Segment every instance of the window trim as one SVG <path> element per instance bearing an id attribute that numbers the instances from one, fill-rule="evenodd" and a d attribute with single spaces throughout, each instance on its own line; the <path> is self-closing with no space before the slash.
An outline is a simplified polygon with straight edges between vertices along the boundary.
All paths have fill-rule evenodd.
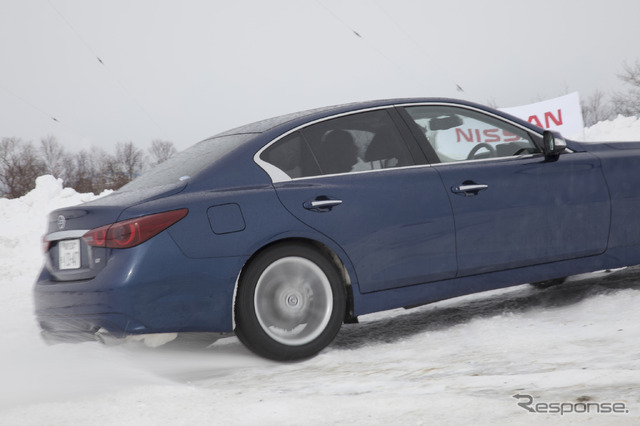
<path id="1" fill-rule="evenodd" d="M 336 114 L 310 121 L 293 128 L 271 140 L 255 153 L 253 157 L 254 162 L 268 174 L 273 184 L 285 182 L 313 179 L 359 173 L 384 172 L 411 168 L 463 164 L 492 161 L 518 160 L 536 157 L 544 155 L 541 145 L 542 133 L 490 111 L 472 106 L 451 102 L 439 102 L 404 102 L 388 105 L 360 109 Z M 313 125 L 334 119 L 371 111 L 387 110 L 416 164 L 412 165 L 381 169 L 357 171 L 342 173 L 292 178 L 279 168 L 261 159 L 261 154 L 272 145 L 293 133 Z M 404 108 L 411 107 L 419 107 L 422 106 L 440 106 L 458 108 L 462 110 L 468 110 L 486 115 L 500 121 L 521 129 L 529 134 L 534 144 L 540 149 L 540 153 L 530 154 L 519 156 L 470 160 L 464 160 L 453 162 L 441 162 L 434 152 L 425 152 L 425 144 L 432 150 L 434 150 L 421 132 L 416 133 L 416 124 Z M 424 160 L 415 158 L 411 144 L 416 144 L 424 156 Z M 406 129 L 400 125 L 397 115 L 399 115 Z M 410 141 L 407 132 L 412 136 Z"/>
<path id="2" fill-rule="evenodd" d="M 427 165 L 428 163 L 380 169 L 356 171 L 332 174 L 326 174 L 293 178 L 289 177 L 284 171 L 262 159 L 261 154 L 271 146 L 286 137 L 296 132 L 316 124 L 347 116 L 382 110 L 387 111 L 390 119 L 393 123 L 414 162 L 418 163 L 418 160 L 414 157 L 415 152 L 409 145 L 412 143 L 417 145 L 417 141 L 411 140 L 407 140 L 407 136 L 399 124 L 407 125 L 403 122 L 399 123 L 394 116 L 394 105 L 381 106 L 361 109 L 341 113 L 318 119 L 308 122 L 289 130 L 270 141 L 254 154 L 253 158 L 254 162 L 264 170 L 269 176 L 274 184 L 277 183 L 309 179 L 358 173 L 362 173 L 379 172 L 387 170 L 395 170 Z"/>
<path id="3" fill-rule="evenodd" d="M 446 164 L 456 164 L 501 159 L 516 159 L 532 157 L 543 155 L 542 138 L 542 133 L 513 121 L 487 110 L 471 106 L 445 102 L 420 102 L 418 103 L 405 103 L 396 105 L 403 119 L 410 128 L 415 138 L 417 138 L 420 147 L 433 165 Z M 522 130 L 528 134 L 533 144 L 538 148 L 540 152 L 534 154 L 530 154 L 514 157 L 510 157 L 464 160 L 445 162 L 441 161 L 431 144 L 426 137 L 418 128 L 418 126 L 405 108 L 418 107 L 422 106 L 447 107 L 470 111 L 484 115 Z"/>

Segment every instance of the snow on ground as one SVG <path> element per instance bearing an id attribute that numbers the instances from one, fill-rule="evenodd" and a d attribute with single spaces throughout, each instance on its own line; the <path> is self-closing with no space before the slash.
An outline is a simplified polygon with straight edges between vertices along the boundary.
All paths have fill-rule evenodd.
<path id="1" fill-rule="evenodd" d="M 94 196 L 62 188 L 61 182 L 46 176 L 38 179 L 36 190 L 17 200 L 0 199 L 0 322 L 4 338 L 0 348 L 0 425 L 124 425 L 273 424 L 284 425 L 315 424 L 400 425 L 441 424 L 638 424 L 640 420 L 640 269 L 633 268 L 613 273 L 599 273 L 576 277 L 562 286 L 541 290 L 528 285 L 445 301 L 412 310 L 398 310 L 365 316 L 358 325 L 345 325 L 334 343 L 317 357 L 303 362 L 280 364 L 258 358 L 247 351 L 235 337 L 223 338 L 208 346 L 215 336 L 200 334 L 185 336 L 160 348 L 149 348 L 137 342 L 112 347 L 93 343 L 47 346 L 40 340 L 32 312 L 31 289 L 41 263 L 40 243 L 48 210 L 91 200 Z M 639 120 L 620 117 L 585 130 L 586 140 L 640 140 Z"/>
<path id="2" fill-rule="evenodd" d="M 614 120 L 602 121 L 588 128 L 585 128 L 583 134 L 573 139 L 587 142 L 608 141 L 606 142 L 621 141 L 640 141 L 640 119 L 637 117 L 629 117 L 619 116 Z"/>

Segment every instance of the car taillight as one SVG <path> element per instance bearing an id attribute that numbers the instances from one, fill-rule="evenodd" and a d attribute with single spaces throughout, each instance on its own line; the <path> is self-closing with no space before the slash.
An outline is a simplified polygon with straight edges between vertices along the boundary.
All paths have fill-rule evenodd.
<path id="1" fill-rule="evenodd" d="M 116 248 L 129 248 L 140 244 L 148 240 L 177 222 L 187 215 L 189 209 L 180 209 L 131 219 L 96 228 L 86 233 L 83 238 L 88 245 L 97 247 Z"/>
<path id="2" fill-rule="evenodd" d="M 50 247 L 50 243 L 46 238 L 46 236 L 43 236 L 42 239 L 42 249 L 44 253 L 47 253 Z"/>

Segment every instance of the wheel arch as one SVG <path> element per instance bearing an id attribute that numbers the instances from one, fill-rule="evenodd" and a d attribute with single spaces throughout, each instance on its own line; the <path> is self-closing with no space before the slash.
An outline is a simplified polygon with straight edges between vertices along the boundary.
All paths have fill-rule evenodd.
<path id="1" fill-rule="evenodd" d="M 261 254 L 275 247 L 290 244 L 301 244 L 312 248 L 327 258 L 334 266 L 341 277 L 343 286 L 345 291 L 346 301 L 345 314 L 344 323 L 354 319 L 354 298 L 353 294 L 354 280 L 349 272 L 348 265 L 333 249 L 319 241 L 308 238 L 300 237 L 290 237 L 272 241 L 256 250 L 246 261 L 237 276 L 233 293 L 232 310 L 232 320 L 234 330 L 236 325 L 235 321 L 236 317 L 236 302 L 237 292 L 243 276 L 246 272 L 250 264 Z"/>

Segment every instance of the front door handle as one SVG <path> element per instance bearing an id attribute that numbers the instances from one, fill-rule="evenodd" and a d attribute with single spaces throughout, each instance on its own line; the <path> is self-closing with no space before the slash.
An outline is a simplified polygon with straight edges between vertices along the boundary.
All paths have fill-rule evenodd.
<path id="1" fill-rule="evenodd" d="M 474 182 L 466 181 L 461 184 L 462 185 L 457 186 L 453 186 L 451 189 L 452 192 L 458 195 L 465 196 L 473 196 L 478 195 L 478 193 L 484 190 L 488 189 L 489 186 L 485 184 L 478 184 Z"/>
<path id="2" fill-rule="evenodd" d="M 330 211 L 332 208 L 342 204 L 343 201 L 339 199 L 334 199 L 326 197 L 321 196 L 303 203 L 304 208 L 312 211 L 323 212 Z"/>

